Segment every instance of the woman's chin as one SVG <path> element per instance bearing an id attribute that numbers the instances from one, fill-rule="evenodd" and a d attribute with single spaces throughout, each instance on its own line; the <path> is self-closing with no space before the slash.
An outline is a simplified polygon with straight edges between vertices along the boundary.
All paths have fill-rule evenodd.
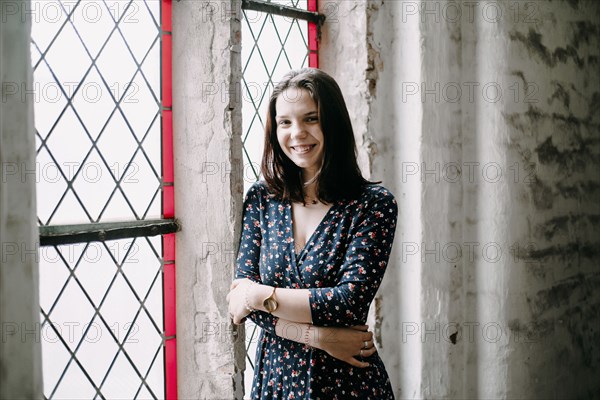
<path id="1" fill-rule="evenodd" d="M 309 160 L 304 159 L 300 159 L 297 157 L 292 157 L 291 160 L 297 167 L 304 169 L 309 168 L 315 164 Z"/>

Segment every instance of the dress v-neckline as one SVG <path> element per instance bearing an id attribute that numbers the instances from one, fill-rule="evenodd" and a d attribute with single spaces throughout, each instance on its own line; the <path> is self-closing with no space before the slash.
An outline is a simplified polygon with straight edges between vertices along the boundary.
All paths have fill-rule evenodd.
<path id="1" fill-rule="evenodd" d="M 328 218 L 332 211 L 337 205 L 338 201 L 334 201 L 332 205 L 327 211 L 306 242 L 303 248 L 297 253 L 296 252 L 295 240 L 294 235 L 294 223 L 292 206 L 292 202 L 288 200 L 287 203 L 287 209 L 291 226 L 290 232 L 292 245 L 291 249 L 294 261 L 297 265 L 300 260 L 301 260 L 303 255 L 308 251 L 311 244 L 314 240 L 315 236 L 321 231 L 322 226 Z"/>

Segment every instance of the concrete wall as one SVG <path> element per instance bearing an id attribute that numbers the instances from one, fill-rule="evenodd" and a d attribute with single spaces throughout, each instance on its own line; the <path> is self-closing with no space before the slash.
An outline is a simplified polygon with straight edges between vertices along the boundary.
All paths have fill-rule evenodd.
<path id="1" fill-rule="evenodd" d="M 321 42 L 321 67 L 338 79 L 352 113 L 364 175 L 382 180 L 400 202 L 400 222 L 392 261 L 370 315 L 379 348 L 400 398 L 593 398 L 598 396 L 600 294 L 598 289 L 600 197 L 599 116 L 600 83 L 598 79 L 600 4 L 590 1 L 488 2 L 380 1 L 320 2 L 321 11 L 328 15 Z M 240 221 L 243 184 L 241 142 L 240 41 L 240 1 L 206 2 L 186 0 L 173 3 L 175 171 L 177 215 L 185 227 L 177 236 L 178 365 L 180 398 L 241 398 L 244 332 L 231 329 L 225 299 L 232 277 Z M 0 24 L 0 73 L 3 85 L 0 119 L 0 160 L 3 170 L 0 186 L 0 242 L 3 246 L 0 274 L 0 313 L 1 325 L 0 398 L 40 398 L 42 390 L 40 352 L 35 328 L 38 317 L 35 200 L 34 176 L 20 173 L 34 168 L 33 105 L 8 89 L 7 83 L 30 83 L 29 22 L 22 24 L 18 13 Z M 17 174 L 7 172 L 10 165 L 18 165 Z M 17 243 L 17 252 L 7 251 L 10 243 Z"/>
<path id="2" fill-rule="evenodd" d="M 365 174 L 384 181 L 400 201 L 400 219 L 393 262 L 387 272 L 374 310 L 379 348 L 400 398 L 588 398 L 599 395 L 600 387 L 592 378 L 600 360 L 597 347 L 599 318 L 598 271 L 599 162 L 598 133 L 598 59 L 599 5 L 594 1 L 536 2 L 357 1 L 320 3 L 321 11 L 338 19 L 325 25 L 320 53 L 321 67 L 338 78 L 352 111 Z"/>
<path id="3" fill-rule="evenodd" d="M 507 164 L 519 163 L 523 172 L 520 184 L 510 186 L 508 194 L 512 201 L 507 211 L 511 240 L 519 244 L 519 263 L 504 274 L 511 299 L 505 302 L 505 318 L 511 332 L 527 336 L 531 334 L 533 343 L 519 342 L 508 360 L 507 395 L 513 397 L 524 394 L 541 398 L 560 397 L 594 398 L 600 396 L 600 382 L 596 379 L 600 364 L 600 330 L 600 295 L 597 289 L 600 282 L 599 259 L 600 224 L 600 116 L 598 112 L 600 97 L 600 78 L 597 72 L 600 54 L 600 3 L 592 1 L 572 1 L 568 2 L 542 2 L 535 8 L 537 23 L 533 24 L 523 20 L 501 26 L 501 36 L 492 31 L 495 46 L 505 48 L 504 81 L 521 83 L 522 88 L 528 85 L 533 90 L 524 94 L 521 101 L 507 104 L 497 112 L 499 145 L 504 151 Z"/>
<path id="4" fill-rule="evenodd" d="M 35 185 L 35 150 L 33 108 L 33 96 L 24 94 L 23 88 L 32 88 L 32 73 L 29 47 L 31 26 L 30 16 L 22 22 L 20 13 L 3 14 L 0 26 L 0 75 L 2 79 L 2 98 L 0 104 L 0 302 L 0 399 L 34 399 L 42 397 L 42 387 L 38 287 L 37 231 Z M 22 10 L 29 1 L 16 1 L 11 5 Z"/>
<path id="5" fill-rule="evenodd" d="M 241 104 L 239 100 L 241 72 L 240 60 L 240 1 L 212 2 L 184 0 L 173 4 L 173 95 L 176 214 L 184 229 L 177 234 L 177 326 L 178 390 L 179 398 L 190 399 L 241 398 L 243 389 L 242 372 L 244 365 L 244 330 L 234 331 L 228 315 L 226 297 L 233 277 L 235 254 L 241 223 L 243 184 L 242 175 L 235 173 L 235 167 L 241 167 Z"/>

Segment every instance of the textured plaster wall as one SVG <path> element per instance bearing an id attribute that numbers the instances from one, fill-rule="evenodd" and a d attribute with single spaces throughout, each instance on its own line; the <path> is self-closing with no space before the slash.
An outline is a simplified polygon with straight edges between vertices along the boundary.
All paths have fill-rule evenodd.
<path id="1" fill-rule="evenodd" d="M 370 172 L 370 154 L 377 151 L 372 139 L 371 134 L 367 129 L 371 98 L 369 73 L 367 69 L 368 59 L 368 46 L 366 40 L 366 32 L 367 26 L 366 9 L 370 5 L 366 2 L 344 1 L 319 1 L 319 13 L 326 15 L 326 24 L 322 27 L 320 46 L 325 51 L 319 51 L 319 67 L 334 77 L 343 92 L 345 100 L 349 109 L 357 144 L 359 148 L 359 162 L 366 177 Z"/>
<path id="2" fill-rule="evenodd" d="M 600 282 L 600 172 L 600 80 L 598 75 L 600 51 L 600 3 L 592 1 L 569 1 L 565 2 L 543 2 L 538 5 L 539 22 L 535 24 L 521 23 L 503 25 L 501 46 L 506 48 L 504 79 L 513 79 L 540 90 L 531 96 L 540 101 L 511 103 L 498 112 L 499 136 L 507 160 L 530 168 L 524 168 L 524 184 L 510 186 L 509 194 L 512 200 L 509 216 L 511 235 L 520 245 L 521 261 L 506 273 L 511 300 L 506 302 L 505 317 L 511 332 L 532 336 L 532 343 L 518 342 L 508 360 L 507 395 L 513 397 L 526 394 L 537 398 L 560 397 L 594 398 L 600 394 L 600 385 L 597 374 L 600 364 L 600 295 L 597 289 Z"/>
<path id="3" fill-rule="evenodd" d="M 240 232 L 243 183 L 241 174 L 235 172 L 241 165 L 241 154 L 240 51 L 240 1 L 219 2 L 183 1 L 173 3 L 173 94 L 176 214 L 182 225 L 182 231 L 177 234 L 177 324 L 178 394 L 181 399 L 222 399 L 241 398 L 243 387 L 244 348 L 243 331 L 235 332 L 228 316 L 226 298 L 233 276 L 235 255 Z"/>
<path id="4" fill-rule="evenodd" d="M 34 399 L 42 397 L 41 356 L 39 322 L 37 237 L 36 205 L 34 164 L 35 160 L 34 121 L 32 96 L 24 96 L 20 88 L 32 86 L 32 74 L 29 48 L 31 25 L 29 16 L 24 23 L 19 13 L 3 15 L 0 25 L 0 74 L 2 81 L 0 109 L 0 307 L 0 399 Z M 26 6 L 27 1 L 12 3 L 18 9 Z"/>
<path id="5" fill-rule="evenodd" d="M 321 67 L 339 80 L 351 111 L 365 175 L 382 180 L 400 202 L 400 219 L 393 256 L 373 311 L 379 348 L 400 398 L 591 398 L 598 395 L 600 387 L 594 377 L 600 361 L 599 340 L 600 299 L 598 293 L 600 182 L 598 99 L 600 95 L 598 73 L 600 6 L 592 1 L 480 2 L 355 1 L 338 4 L 335 23 L 325 25 L 320 53 Z M 323 13 L 332 12 L 328 2 L 320 4 Z"/>

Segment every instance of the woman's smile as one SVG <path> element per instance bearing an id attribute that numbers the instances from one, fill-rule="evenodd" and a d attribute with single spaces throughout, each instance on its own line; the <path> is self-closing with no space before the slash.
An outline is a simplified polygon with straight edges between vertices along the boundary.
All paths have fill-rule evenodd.
<path id="1" fill-rule="evenodd" d="M 316 147 L 316 144 L 312 144 L 310 145 L 303 145 L 289 146 L 297 153 L 295 154 L 300 154 L 300 155 L 309 153 L 310 151 Z"/>
<path id="2" fill-rule="evenodd" d="M 322 164 L 324 153 L 324 136 L 320 124 L 317 105 L 307 90 L 292 87 L 285 90 L 276 100 L 276 111 L 277 139 L 281 148 L 287 157 L 303 171 L 303 177 L 306 182 L 316 175 Z"/>

